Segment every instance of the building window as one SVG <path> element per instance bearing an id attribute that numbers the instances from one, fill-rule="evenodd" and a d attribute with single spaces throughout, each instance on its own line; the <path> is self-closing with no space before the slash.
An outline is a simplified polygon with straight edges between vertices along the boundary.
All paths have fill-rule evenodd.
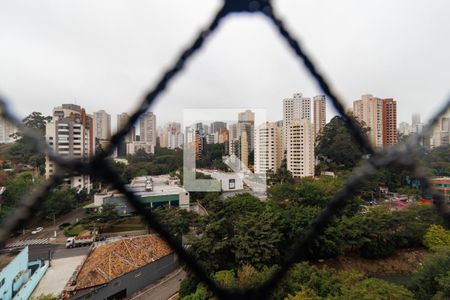
<path id="1" fill-rule="evenodd" d="M 235 179 L 229 179 L 229 189 L 235 189 Z"/>

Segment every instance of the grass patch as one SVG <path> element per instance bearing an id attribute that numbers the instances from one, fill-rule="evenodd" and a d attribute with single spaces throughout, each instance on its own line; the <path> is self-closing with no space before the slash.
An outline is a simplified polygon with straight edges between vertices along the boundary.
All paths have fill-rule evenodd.
<path id="1" fill-rule="evenodd" d="M 77 236 L 82 232 L 86 229 L 85 228 L 83 224 L 76 224 L 69 226 L 64 229 L 64 232 L 65 236 Z"/>

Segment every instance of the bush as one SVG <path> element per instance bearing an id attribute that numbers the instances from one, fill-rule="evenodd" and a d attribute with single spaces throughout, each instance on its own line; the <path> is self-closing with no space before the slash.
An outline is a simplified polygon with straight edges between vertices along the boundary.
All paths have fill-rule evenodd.
<path id="1" fill-rule="evenodd" d="M 371 259 L 377 259 L 386 257 L 390 256 L 395 252 L 396 248 L 394 241 L 388 238 L 384 239 L 379 237 L 369 241 L 365 243 L 361 246 L 359 251 L 361 257 Z"/>
<path id="2" fill-rule="evenodd" d="M 425 235 L 424 234 L 423 243 L 424 245 L 431 250 L 435 251 L 442 247 L 446 247 L 450 246 L 450 231 L 446 230 L 441 226 L 439 225 L 431 225 Z"/>
<path id="3" fill-rule="evenodd" d="M 197 277 L 190 275 L 189 275 L 181 282 L 180 286 L 179 293 L 180 300 L 181 299 L 195 292 L 200 281 L 199 281 Z"/>
<path id="4" fill-rule="evenodd" d="M 450 299 L 450 250 L 446 249 L 438 252 L 431 257 L 430 257 L 413 277 L 413 283 L 411 288 L 417 299 L 422 300 L 432 299 L 435 295 L 437 297 L 433 299 Z"/>
<path id="5" fill-rule="evenodd" d="M 68 237 L 77 236 L 86 229 L 85 228 L 82 224 L 75 224 L 65 228 L 64 231 L 65 236 L 70 236 Z"/>

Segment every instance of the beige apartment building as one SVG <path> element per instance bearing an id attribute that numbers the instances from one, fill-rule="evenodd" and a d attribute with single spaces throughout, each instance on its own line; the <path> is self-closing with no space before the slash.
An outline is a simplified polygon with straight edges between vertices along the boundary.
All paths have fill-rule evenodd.
<path id="1" fill-rule="evenodd" d="M 273 123 L 266 122 L 266 123 L 259 126 L 255 129 L 255 174 L 266 174 L 270 170 L 275 171 L 280 168 L 282 159 L 282 128 Z"/>
<path id="2" fill-rule="evenodd" d="M 313 98 L 313 111 L 314 119 L 313 117 L 314 125 L 314 132 L 316 138 L 322 131 L 325 126 L 326 122 L 326 100 L 325 95 L 318 95 L 314 97 Z"/>
<path id="3" fill-rule="evenodd" d="M 313 127 L 309 119 L 296 119 L 290 123 L 287 129 L 287 167 L 294 178 L 307 177 L 314 177 L 314 136 Z"/>
<path id="4" fill-rule="evenodd" d="M 391 98 L 383 99 L 375 97 L 367 93 L 366 95 L 362 95 L 361 99 L 353 102 L 353 114 L 358 120 L 363 121 L 370 130 L 368 134 L 369 139 L 373 146 L 380 148 L 387 146 L 396 144 L 398 140 L 397 127 L 397 102 Z"/>

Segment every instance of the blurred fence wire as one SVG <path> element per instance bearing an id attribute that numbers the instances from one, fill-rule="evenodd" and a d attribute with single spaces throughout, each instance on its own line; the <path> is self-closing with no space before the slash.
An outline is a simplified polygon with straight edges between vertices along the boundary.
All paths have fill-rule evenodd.
<path id="1" fill-rule="evenodd" d="M 210 22 L 181 53 L 175 61 L 162 75 L 155 85 L 146 95 L 138 108 L 131 116 L 128 123 L 114 135 L 105 151 L 98 153 L 88 162 L 63 158 L 59 156 L 36 134 L 22 124 L 21 120 L 14 116 L 8 108 L 8 102 L 0 97 L 0 116 L 18 127 L 24 137 L 32 141 L 34 150 L 46 154 L 58 167 L 58 172 L 32 193 L 23 199 L 13 214 L 6 219 L 0 229 L 0 241 L 2 245 L 19 223 L 28 219 L 32 214 L 33 210 L 50 190 L 60 184 L 65 176 L 72 174 L 89 174 L 98 176 L 125 195 L 130 205 L 145 218 L 146 222 L 168 243 L 186 265 L 220 299 L 266 299 L 270 292 L 283 277 L 294 263 L 302 260 L 308 247 L 324 230 L 332 218 L 355 192 L 361 182 L 381 168 L 394 165 L 401 166 L 409 170 L 419 179 L 424 190 L 434 197 L 436 206 L 440 213 L 448 220 L 450 215 L 447 210 L 447 204 L 441 195 L 432 189 L 426 173 L 421 166 L 416 153 L 420 141 L 427 135 L 438 120 L 450 107 L 450 100 L 446 100 L 441 108 L 429 122 L 422 133 L 384 151 L 375 151 L 354 120 L 346 114 L 343 103 L 319 69 L 317 65 L 305 51 L 301 44 L 287 28 L 282 19 L 278 16 L 269 0 L 224 0 L 223 4 Z M 325 94 L 335 108 L 344 119 L 347 127 L 359 145 L 369 157 L 347 182 L 341 191 L 337 193 L 303 236 L 299 236 L 277 271 L 263 285 L 253 289 L 227 289 L 218 285 L 168 231 L 156 219 L 154 214 L 140 202 L 137 196 L 126 188 L 126 184 L 114 170 L 107 160 L 117 146 L 129 132 L 142 114 L 147 111 L 154 102 L 168 86 L 174 77 L 179 74 L 194 54 L 198 52 L 224 19 L 234 13 L 262 14 L 276 29 L 316 82 L 321 91 Z"/>

